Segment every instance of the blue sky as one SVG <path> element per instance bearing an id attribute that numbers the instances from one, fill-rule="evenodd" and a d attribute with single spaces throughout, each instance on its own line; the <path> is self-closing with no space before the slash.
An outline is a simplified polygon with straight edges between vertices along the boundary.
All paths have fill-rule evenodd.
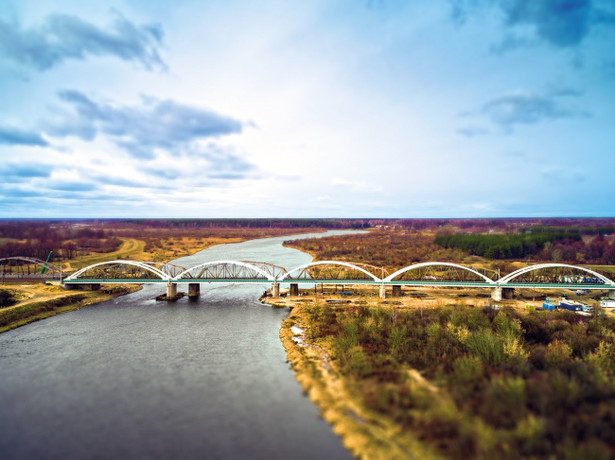
<path id="1" fill-rule="evenodd" d="M 615 130 L 615 4 L 610 0 L 342 0 L 274 1 L 121 0 L 94 2 L 27 0 L 0 0 L 0 217 L 405 217 L 614 216 Z"/>

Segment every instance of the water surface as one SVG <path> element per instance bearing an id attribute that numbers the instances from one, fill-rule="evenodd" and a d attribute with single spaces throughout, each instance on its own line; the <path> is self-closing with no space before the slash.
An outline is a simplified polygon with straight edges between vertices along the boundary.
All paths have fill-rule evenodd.
<path id="1" fill-rule="evenodd" d="M 351 458 L 327 423 L 318 417 L 317 409 L 303 394 L 290 369 L 278 335 L 280 326 L 289 311 L 265 306 L 256 300 L 268 285 L 201 285 L 201 298 L 195 302 L 184 298 L 175 303 L 157 302 L 152 299 L 165 288 L 147 284 L 142 291 L 24 326 L 0 335 L 0 451 L 3 459 L 52 458 L 72 459 L 95 458 L 251 458 L 335 459 Z M 262 239 L 213 247 L 173 262 L 187 267 L 218 259 L 263 261 L 292 268 L 310 261 L 310 255 L 280 245 L 285 240 L 324 234 Z"/>

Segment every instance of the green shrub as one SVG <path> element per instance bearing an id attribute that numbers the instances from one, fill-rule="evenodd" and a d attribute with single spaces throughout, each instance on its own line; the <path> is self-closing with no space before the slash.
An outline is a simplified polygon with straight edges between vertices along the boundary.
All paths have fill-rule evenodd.
<path id="1" fill-rule="evenodd" d="M 484 329 L 469 335 L 465 342 L 465 346 L 469 349 L 469 351 L 480 358 L 484 362 L 494 366 L 500 364 L 504 359 L 503 341 L 494 334 L 491 329 Z"/>
<path id="2" fill-rule="evenodd" d="M 509 428 L 513 428 L 517 425 L 517 420 L 525 417 L 527 411 L 526 406 L 527 401 L 525 387 L 525 381 L 519 377 L 506 377 L 496 376 L 490 383 L 486 391 L 484 403 L 482 409 L 484 418 L 497 427 Z"/>
<path id="3" fill-rule="evenodd" d="M 475 356 L 463 356 L 456 360 L 453 366 L 455 379 L 458 383 L 465 384 L 475 382 L 483 377 L 483 365 L 480 359 Z"/>

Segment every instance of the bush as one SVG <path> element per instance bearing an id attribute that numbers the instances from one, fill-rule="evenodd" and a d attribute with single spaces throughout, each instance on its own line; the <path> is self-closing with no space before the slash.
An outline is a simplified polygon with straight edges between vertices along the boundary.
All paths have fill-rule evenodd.
<path id="1" fill-rule="evenodd" d="M 0 308 L 3 308 L 11 306 L 17 303 L 17 301 L 9 291 L 4 290 L 0 290 Z"/>

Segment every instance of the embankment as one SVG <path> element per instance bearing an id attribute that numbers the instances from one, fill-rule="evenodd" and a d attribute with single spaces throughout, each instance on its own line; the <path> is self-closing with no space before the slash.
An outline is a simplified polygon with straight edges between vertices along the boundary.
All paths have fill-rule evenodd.
<path id="1" fill-rule="evenodd" d="M 63 291 L 61 287 L 57 287 L 56 295 L 47 295 L 42 301 L 40 296 L 33 295 L 30 299 L 15 306 L 0 310 L 0 333 L 16 328 L 23 325 L 65 312 L 79 309 L 87 305 L 103 302 L 119 296 L 140 290 L 141 286 L 136 285 L 118 286 L 108 287 L 103 285 L 102 289 L 98 291 L 67 292 Z M 32 290 L 38 287 L 32 286 Z"/>

